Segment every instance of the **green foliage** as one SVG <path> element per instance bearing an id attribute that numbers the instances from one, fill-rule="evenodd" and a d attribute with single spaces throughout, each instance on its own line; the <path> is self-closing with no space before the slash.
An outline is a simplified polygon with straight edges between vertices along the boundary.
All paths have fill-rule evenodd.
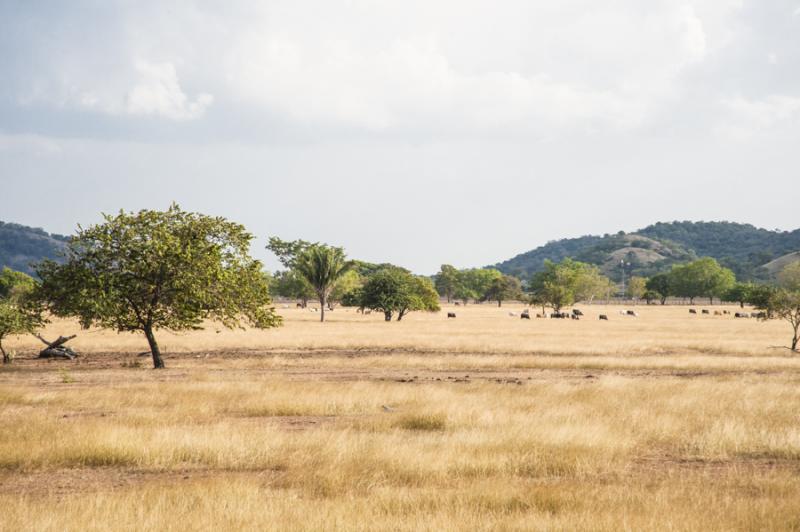
<path id="1" fill-rule="evenodd" d="M 723 297 L 733 286 L 736 280 L 732 271 L 719 265 L 717 261 L 709 257 L 705 257 L 689 263 L 674 266 L 670 274 L 670 286 L 676 296 L 689 298 L 692 303 L 695 297 Z"/>
<path id="2" fill-rule="evenodd" d="M 647 290 L 646 285 L 646 281 L 643 277 L 633 276 L 628 281 L 626 288 L 626 296 L 635 300 L 641 299 L 644 294 Z"/>
<path id="3" fill-rule="evenodd" d="M 449 304 L 459 288 L 460 282 L 460 277 L 459 272 L 453 265 L 443 264 L 434 279 L 436 289 L 441 296 L 446 298 Z"/>
<path id="4" fill-rule="evenodd" d="M 3 363 L 11 363 L 11 354 L 6 351 L 2 344 L 4 338 L 13 335 L 33 333 L 45 322 L 37 305 L 30 300 L 30 295 L 35 287 L 35 282 L 31 277 L 23 273 L 13 271 L 5 267 L 0 274 L 0 352 L 3 358 Z"/>
<path id="5" fill-rule="evenodd" d="M 672 295 L 671 282 L 671 278 L 669 274 L 665 273 L 661 273 L 653 276 L 648 279 L 645 285 L 646 290 L 658 294 L 657 300 L 658 298 L 663 306 L 664 305 L 668 297 Z"/>
<path id="6" fill-rule="evenodd" d="M 436 311 L 440 310 L 438 295 L 431 281 L 427 278 L 415 276 L 400 268 L 389 267 L 378 271 L 367 279 L 360 291 L 360 307 L 383 312 L 386 320 L 390 321 L 395 313 L 397 313 L 399 322 L 409 311 Z"/>
<path id="7" fill-rule="evenodd" d="M 501 274 L 501 277 L 495 278 L 489 286 L 483 297 L 487 300 L 496 301 L 500 307 L 503 301 L 520 298 L 522 293 L 521 281 L 515 277 Z"/>
<path id="8" fill-rule="evenodd" d="M 791 325 L 793 333 L 790 349 L 794 352 L 798 352 L 798 344 L 800 337 L 800 268 L 799 263 L 792 263 L 785 267 L 778 276 L 779 282 L 779 287 L 772 287 L 768 290 L 761 290 L 757 297 L 756 307 L 764 313 L 765 319 L 781 319 L 786 321 Z"/>
<path id="9" fill-rule="evenodd" d="M 476 301 L 487 299 L 486 295 L 492 284 L 496 280 L 502 278 L 502 273 L 494 269 L 467 269 L 458 272 L 456 289 L 454 294 L 456 298 L 463 300 L 465 304 L 471 299 Z"/>
<path id="10" fill-rule="evenodd" d="M 545 259 L 557 262 L 568 258 L 605 267 L 608 274 L 619 281 L 619 268 L 608 267 L 611 253 L 622 248 L 652 249 L 663 255 L 664 259 L 647 264 L 626 260 L 633 263 L 627 274 L 650 277 L 658 273 L 668 272 L 672 266 L 704 256 L 715 258 L 724 266 L 732 270 L 738 278 L 745 280 L 766 280 L 769 274 L 762 266 L 773 259 L 800 249 L 800 229 L 790 232 L 771 231 L 756 228 L 751 225 L 725 222 L 674 222 L 655 224 L 630 234 L 622 232 L 614 235 L 590 236 L 554 241 L 496 265 L 503 273 L 526 277 L 543 270 Z M 655 240 L 663 249 L 655 250 L 652 243 L 636 236 L 646 237 Z"/>
<path id="11" fill-rule="evenodd" d="M 215 320 L 230 328 L 248 325 L 263 328 L 280 325 L 280 318 L 270 305 L 269 289 L 260 263 L 249 256 L 251 235 L 240 225 L 226 220 L 183 211 L 175 204 L 166 211 L 143 210 L 139 212 L 104 216 L 104 223 L 80 230 L 68 245 L 64 264 L 46 261 L 37 266 L 37 272 L 42 281 L 37 297 L 55 316 L 75 316 L 85 328 L 94 325 L 119 331 L 138 331 L 144 333 L 150 346 L 155 368 L 164 366 L 154 334 L 158 328 L 176 331 L 200 329 L 205 319 Z"/>
<path id="12" fill-rule="evenodd" d="M 302 301 L 304 307 L 308 300 L 312 298 L 316 295 L 312 286 L 295 270 L 283 270 L 275 273 L 270 286 L 271 293 L 278 296 Z"/>
<path id="13" fill-rule="evenodd" d="M 724 294 L 723 299 L 730 302 L 738 302 L 742 308 L 744 304 L 750 300 L 751 294 L 755 288 L 756 285 L 752 283 L 747 283 L 737 282 Z"/>
<path id="14" fill-rule="evenodd" d="M 325 315 L 325 308 L 328 303 L 328 298 L 336 283 L 346 272 L 352 268 L 352 264 L 346 260 L 345 252 L 342 248 L 328 246 L 320 244 L 313 244 L 302 252 L 295 258 L 294 267 L 298 274 L 303 277 L 314 290 L 320 302 L 320 321 L 324 321 Z"/>
<path id="15" fill-rule="evenodd" d="M 274 253 L 283 266 L 289 269 L 294 268 L 295 262 L 298 256 L 309 248 L 315 244 L 302 240 L 286 241 L 274 236 L 269 238 L 266 248 Z"/>
<path id="16" fill-rule="evenodd" d="M 362 286 L 364 281 L 358 271 L 352 269 L 345 272 L 336 282 L 329 296 L 328 300 L 329 308 L 332 308 L 333 304 L 341 303 L 352 294 L 356 293 Z"/>
<path id="17" fill-rule="evenodd" d="M 560 312 L 562 308 L 582 300 L 591 300 L 607 290 L 610 284 L 607 278 L 601 275 L 598 269 L 594 266 L 569 259 L 564 259 L 560 264 L 545 260 L 545 270 L 535 275 L 529 285 L 529 290 L 532 294 L 531 303 L 551 306 L 556 312 Z"/>

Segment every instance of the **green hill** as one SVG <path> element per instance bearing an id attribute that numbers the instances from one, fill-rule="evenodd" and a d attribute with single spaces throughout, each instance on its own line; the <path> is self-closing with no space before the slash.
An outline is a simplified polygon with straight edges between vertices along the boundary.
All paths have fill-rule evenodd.
<path id="1" fill-rule="evenodd" d="M 527 277 L 540 270 L 545 259 L 559 261 L 566 257 L 598 265 L 606 274 L 615 279 L 620 276 L 620 261 L 626 262 L 626 273 L 645 276 L 669 269 L 673 264 L 704 256 L 712 257 L 733 270 L 740 279 L 767 279 L 773 272 L 764 266 L 780 257 L 800 250 L 800 229 L 793 231 L 772 231 L 745 224 L 726 222 L 685 222 L 656 223 L 633 233 L 620 232 L 614 235 L 590 236 L 554 241 L 493 266 L 506 273 Z"/>
<path id="2" fill-rule="evenodd" d="M 60 251 L 68 240 L 68 237 L 48 233 L 41 229 L 29 227 L 17 224 L 0 222 L 0 269 L 7 267 L 30 274 L 34 273 L 30 264 L 46 258 L 57 259 Z"/>

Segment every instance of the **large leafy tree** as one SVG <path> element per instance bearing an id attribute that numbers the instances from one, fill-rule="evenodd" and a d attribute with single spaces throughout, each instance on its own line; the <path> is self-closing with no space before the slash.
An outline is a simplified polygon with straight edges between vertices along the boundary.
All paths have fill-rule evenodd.
<path id="1" fill-rule="evenodd" d="M 447 264 L 443 264 L 440 269 L 440 270 L 435 276 L 435 286 L 439 294 L 447 299 L 447 302 L 450 303 L 452 299 L 457 293 L 461 279 L 460 278 L 459 272 L 454 266 Z"/>
<path id="2" fill-rule="evenodd" d="M 531 303 L 550 306 L 559 313 L 563 307 L 570 305 L 577 301 L 591 300 L 595 297 L 607 291 L 610 284 L 607 278 L 603 277 L 595 266 L 590 265 L 567 258 L 558 264 L 546 259 L 544 266 L 544 270 L 534 275 L 529 284 L 529 290 L 532 294 Z"/>
<path id="3" fill-rule="evenodd" d="M 344 273 L 335 284 L 328 298 L 328 308 L 333 309 L 334 305 L 341 303 L 349 298 L 351 294 L 357 292 L 362 286 L 364 281 L 358 271 L 351 269 Z"/>
<path id="4" fill-rule="evenodd" d="M 84 328 L 94 325 L 123 332 L 143 332 L 149 344 L 155 368 L 164 368 L 164 362 L 154 333 L 160 329 L 176 331 L 201 329 L 204 319 L 215 320 L 230 328 L 248 325 L 260 328 L 276 326 L 282 321 L 271 306 L 269 287 L 260 262 L 248 256 L 252 237 L 241 225 L 220 218 L 182 211 L 176 204 L 165 211 L 143 210 L 137 213 L 120 212 L 116 215 L 104 215 L 104 223 L 78 230 L 67 246 L 63 265 L 47 260 L 35 268 L 41 280 L 37 296 L 53 315 L 77 317 Z"/>
<path id="5" fill-rule="evenodd" d="M 637 276 L 632 276 L 629 280 L 628 284 L 626 287 L 626 295 L 632 299 L 635 300 L 641 299 L 644 294 L 647 290 L 646 285 L 646 281 L 644 278 Z"/>
<path id="6" fill-rule="evenodd" d="M 646 290 L 654 292 L 658 294 L 661 305 L 665 305 L 667 299 L 671 294 L 670 275 L 666 273 L 662 273 L 651 276 L 647 281 L 645 286 Z"/>
<path id="7" fill-rule="evenodd" d="M 314 244 L 297 256 L 295 261 L 294 268 L 313 288 L 320 302 L 320 322 L 324 321 L 326 308 L 330 294 L 338 280 L 348 271 L 352 268 L 352 263 L 348 261 L 342 248 L 328 246 L 320 244 Z"/>
<path id="8" fill-rule="evenodd" d="M 712 304 L 714 297 L 722 297 L 735 284 L 735 276 L 732 271 L 719 265 L 715 258 L 705 257 L 689 263 L 674 266 L 670 273 L 670 284 L 675 295 L 688 298 L 692 304 L 696 297 L 708 297 Z"/>
<path id="9" fill-rule="evenodd" d="M 747 283 L 737 282 L 723 295 L 724 299 L 731 302 L 738 302 L 741 308 L 744 308 L 745 303 L 749 301 L 751 293 L 754 289 L 755 285 L 752 283 Z"/>
<path id="10" fill-rule="evenodd" d="M 502 301 L 514 299 L 520 297 L 522 290 L 521 282 L 518 278 L 506 275 L 496 278 L 492 281 L 484 295 L 485 299 L 497 302 L 499 308 L 502 304 Z"/>
<path id="11" fill-rule="evenodd" d="M 800 339 L 800 263 L 792 263 L 785 267 L 778 275 L 778 286 L 769 290 L 762 290 L 755 305 L 758 309 L 764 312 L 765 319 L 782 319 L 788 322 L 792 329 L 791 351 L 797 352 Z"/>
<path id="12" fill-rule="evenodd" d="M 36 305 L 30 304 L 29 297 L 35 285 L 35 281 L 29 276 L 23 273 L 12 270 L 5 267 L 0 274 L 0 352 L 4 364 L 11 362 L 11 355 L 4 349 L 3 340 L 8 336 L 35 332 L 44 322 L 41 313 Z"/>
<path id="13" fill-rule="evenodd" d="M 458 299 L 462 299 L 465 305 L 470 298 L 476 301 L 487 299 L 486 295 L 493 282 L 498 279 L 501 279 L 503 274 L 495 269 L 479 268 L 458 271 L 458 278 L 457 287 L 454 294 Z"/>
<path id="14" fill-rule="evenodd" d="M 385 320 L 390 321 L 396 312 L 399 321 L 408 313 L 414 311 L 436 311 L 440 310 L 438 294 L 430 280 L 423 277 L 417 277 L 402 269 L 390 267 L 379 271 L 368 278 L 359 292 L 361 307 L 384 313 Z"/>

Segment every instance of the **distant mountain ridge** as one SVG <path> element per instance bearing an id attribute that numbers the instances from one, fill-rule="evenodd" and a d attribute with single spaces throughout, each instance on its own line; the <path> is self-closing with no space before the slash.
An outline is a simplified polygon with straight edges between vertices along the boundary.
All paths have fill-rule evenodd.
<path id="1" fill-rule="evenodd" d="M 745 224 L 730 222 L 700 222 L 677 221 L 665 223 L 660 222 L 631 233 L 620 232 L 614 235 L 588 236 L 554 241 L 492 266 L 505 273 L 525 277 L 541 270 L 545 259 L 559 261 L 567 257 L 597 265 L 613 279 L 621 277 L 620 261 L 624 262 L 626 274 L 649 276 L 669 269 L 673 264 L 704 256 L 712 257 L 735 272 L 738 278 L 745 280 L 767 279 L 776 272 L 773 264 L 781 264 L 792 257 L 792 253 L 800 251 L 800 229 L 792 231 L 772 231 Z"/>
<path id="2" fill-rule="evenodd" d="M 0 269 L 7 267 L 30 274 L 34 274 L 31 263 L 46 259 L 57 259 L 60 252 L 68 241 L 70 237 L 47 233 L 43 229 L 35 228 L 13 223 L 0 222 Z"/>

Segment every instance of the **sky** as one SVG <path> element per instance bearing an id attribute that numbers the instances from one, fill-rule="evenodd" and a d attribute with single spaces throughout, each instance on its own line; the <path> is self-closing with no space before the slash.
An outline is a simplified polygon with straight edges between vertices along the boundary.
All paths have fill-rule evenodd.
<path id="1" fill-rule="evenodd" d="M 443 262 L 469 268 L 495 263 L 558 238 L 634 230 L 661 220 L 731 220 L 784 231 L 800 227 L 800 0 L 616 0 L 504 1 L 440 0 L 202 1 L 0 0 L 0 219 L 65 234 L 101 220 L 101 212 L 165 208 L 171 204 L 241 222 L 257 237 L 252 252 L 272 269 L 279 265 L 263 247 L 269 235 L 342 245 L 352 258 L 399 264 L 420 273 L 433 274 Z"/>

